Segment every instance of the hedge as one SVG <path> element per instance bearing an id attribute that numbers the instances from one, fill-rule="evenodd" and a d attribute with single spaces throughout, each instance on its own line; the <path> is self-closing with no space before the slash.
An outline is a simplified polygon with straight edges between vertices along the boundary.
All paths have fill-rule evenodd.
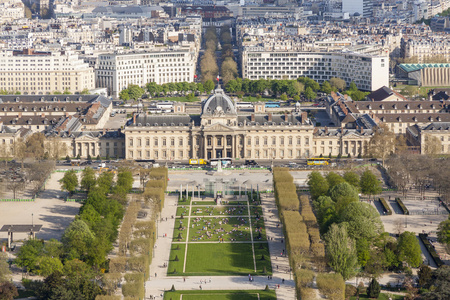
<path id="1" fill-rule="evenodd" d="M 392 211 L 387 203 L 384 198 L 379 198 L 379 200 L 383 207 L 383 211 L 388 215 L 392 215 Z"/>
<path id="2" fill-rule="evenodd" d="M 321 293 L 326 296 L 327 299 L 336 300 L 341 300 L 345 299 L 345 282 L 341 275 L 337 273 L 322 273 L 317 275 L 317 280 L 316 278 L 317 285 Z"/>
<path id="3" fill-rule="evenodd" d="M 403 214 L 408 215 L 409 215 L 409 211 L 408 210 L 400 198 L 395 198 L 396 203 L 398 204 L 403 213 Z"/>
<path id="4" fill-rule="evenodd" d="M 440 258 L 432 244 L 428 241 L 427 236 L 428 238 L 428 234 L 419 233 L 419 237 L 426 247 L 437 266 L 438 267 L 439 267 L 445 264 L 444 263 Z"/>

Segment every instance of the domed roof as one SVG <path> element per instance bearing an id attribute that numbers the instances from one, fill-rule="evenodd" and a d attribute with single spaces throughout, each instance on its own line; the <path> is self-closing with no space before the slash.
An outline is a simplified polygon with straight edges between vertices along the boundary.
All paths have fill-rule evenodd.
<path id="1" fill-rule="evenodd" d="M 230 97 L 225 94 L 223 90 L 218 87 L 210 97 L 202 103 L 202 114 L 206 116 L 213 116 L 228 115 L 232 114 L 236 115 L 236 112 L 234 104 Z"/>

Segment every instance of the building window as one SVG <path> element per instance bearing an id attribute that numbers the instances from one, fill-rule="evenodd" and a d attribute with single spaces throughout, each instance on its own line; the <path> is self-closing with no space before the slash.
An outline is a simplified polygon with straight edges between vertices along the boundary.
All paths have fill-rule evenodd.
<path id="1" fill-rule="evenodd" d="M 166 146 L 166 139 L 164 137 L 162 144 L 164 146 Z"/>
<path id="2" fill-rule="evenodd" d="M 132 158 L 133 158 L 133 151 L 131 150 L 129 150 L 129 157 Z"/>
<path id="3" fill-rule="evenodd" d="M 247 138 L 247 145 L 249 145 L 250 147 L 251 143 L 251 138 L 249 138 L 251 137 Z"/>
<path id="4" fill-rule="evenodd" d="M 182 159 L 183 157 L 183 151 L 179 151 L 179 158 Z"/>
<path id="5" fill-rule="evenodd" d="M 281 137 L 280 140 L 280 144 L 283 145 L 284 145 L 284 137 Z"/>
<path id="6" fill-rule="evenodd" d="M 305 139 L 305 145 L 308 146 L 309 144 L 309 139 L 307 136 Z"/>
<path id="7" fill-rule="evenodd" d="M 174 138 L 171 138 L 171 142 L 170 140 L 171 146 L 175 146 L 175 142 Z"/>
<path id="8" fill-rule="evenodd" d="M 154 146 L 158 146 L 158 138 L 154 138 Z"/>
<path id="9" fill-rule="evenodd" d="M 258 145 L 259 145 L 259 137 L 256 137 L 255 140 L 255 144 Z"/>
<path id="10" fill-rule="evenodd" d="M 227 145 L 230 146 L 232 145 L 232 140 L 231 136 L 228 136 L 227 139 Z"/>
<path id="11" fill-rule="evenodd" d="M 272 145 L 276 145 L 276 137 L 272 137 Z"/>
<path id="12" fill-rule="evenodd" d="M 158 151 L 154 151 L 154 158 L 157 159 L 158 159 Z"/>
<path id="13" fill-rule="evenodd" d="M 132 148 L 133 144 L 133 140 L 131 137 L 129 140 L 129 146 L 131 146 Z"/>
<path id="14" fill-rule="evenodd" d="M 181 137 L 179 140 L 179 146 L 183 146 L 183 140 Z"/>
<path id="15" fill-rule="evenodd" d="M 222 146 L 222 138 L 221 137 L 217 137 L 217 146 Z"/>
<path id="16" fill-rule="evenodd" d="M 268 140 L 266 136 L 264 139 L 264 145 L 267 145 L 268 144 Z"/>
<path id="17" fill-rule="evenodd" d="M 146 141 L 146 146 L 150 146 L 150 139 L 147 138 Z"/>
<path id="18" fill-rule="evenodd" d="M 292 137 L 289 137 L 288 142 L 289 145 L 292 145 L 293 143 Z"/>
<path id="19" fill-rule="evenodd" d="M 207 145 L 210 146 L 212 145 L 212 139 L 213 138 L 209 137 L 207 139 Z"/>
<path id="20" fill-rule="evenodd" d="M 141 147 L 142 146 L 142 142 L 141 139 L 139 139 L 137 140 L 138 144 L 138 147 Z"/>
<path id="21" fill-rule="evenodd" d="M 146 158 L 150 158 L 150 151 L 146 151 Z"/>

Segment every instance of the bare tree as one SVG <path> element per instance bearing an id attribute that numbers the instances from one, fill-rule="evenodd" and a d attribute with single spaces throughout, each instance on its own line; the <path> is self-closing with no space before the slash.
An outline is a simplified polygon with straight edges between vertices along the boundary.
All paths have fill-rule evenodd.
<path id="1" fill-rule="evenodd" d="M 397 235 L 401 235 L 399 234 L 403 233 L 404 229 L 404 225 L 405 225 L 403 220 L 399 219 L 396 219 L 394 222 L 394 231 Z"/>
<path id="2" fill-rule="evenodd" d="M 395 134 L 389 129 L 387 125 L 383 123 L 376 127 L 373 137 L 369 140 L 368 150 L 369 154 L 374 157 L 378 157 L 382 159 L 382 165 L 385 166 L 385 161 L 388 156 L 394 152 L 395 148 Z"/>
<path id="3" fill-rule="evenodd" d="M 24 190 L 25 186 L 25 182 L 24 178 L 20 178 L 13 176 L 9 179 L 9 180 L 7 184 L 8 191 L 9 190 L 13 192 L 13 199 L 16 199 L 16 196 L 17 192 L 22 191 Z"/>

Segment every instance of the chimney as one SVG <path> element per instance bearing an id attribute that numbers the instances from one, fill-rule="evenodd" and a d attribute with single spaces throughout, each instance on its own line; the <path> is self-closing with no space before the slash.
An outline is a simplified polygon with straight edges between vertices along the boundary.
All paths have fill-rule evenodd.
<path id="1" fill-rule="evenodd" d="M 68 132 L 69 137 L 71 134 L 71 129 L 69 127 Z"/>
<path id="2" fill-rule="evenodd" d="M 102 134 L 105 135 L 106 131 L 106 130 L 107 129 L 103 128 Z"/>
<path id="3" fill-rule="evenodd" d="M 286 111 L 284 114 L 284 121 L 287 122 L 288 120 L 288 115 Z"/>
<path id="4" fill-rule="evenodd" d="M 269 113 L 268 116 L 268 121 L 271 122 L 272 122 L 272 113 Z"/>
<path id="5" fill-rule="evenodd" d="M 133 113 L 133 125 L 136 125 L 136 115 L 137 114 Z"/>
<path id="6" fill-rule="evenodd" d="M 43 119 L 45 117 L 45 113 L 42 113 L 41 116 Z"/>
<path id="7" fill-rule="evenodd" d="M 66 112 L 65 115 L 65 117 L 69 117 L 69 112 Z"/>
<path id="8" fill-rule="evenodd" d="M 22 116 L 22 112 L 19 112 L 18 114 L 18 118 L 21 118 Z"/>
<path id="9" fill-rule="evenodd" d="M 324 130 L 325 134 L 328 134 L 328 128 L 326 125 Z"/>
<path id="10" fill-rule="evenodd" d="M 306 123 L 307 117 L 307 112 L 302 112 L 301 115 L 301 123 L 304 124 Z"/>
<path id="11" fill-rule="evenodd" d="M 360 128 L 360 133 L 363 134 L 364 132 L 364 130 L 362 126 Z"/>
<path id="12" fill-rule="evenodd" d="M 251 114 L 251 121 L 254 122 L 255 120 L 255 114 Z"/>

